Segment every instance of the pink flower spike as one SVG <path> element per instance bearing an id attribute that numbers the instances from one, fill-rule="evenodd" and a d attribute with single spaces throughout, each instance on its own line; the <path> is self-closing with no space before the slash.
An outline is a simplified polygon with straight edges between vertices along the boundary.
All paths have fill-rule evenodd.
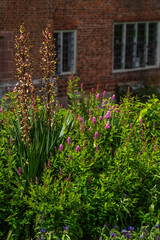
<path id="1" fill-rule="evenodd" d="M 141 128 L 142 124 L 142 118 L 140 118 L 140 122 L 139 125 Z"/>
<path id="2" fill-rule="evenodd" d="M 106 119 L 110 119 L 110 110 L 108 110 L 106 115 L 105 116 Z"/>
<path id="3" fill-rule="evenodd" d="M 20 176 L 22 172 L 22 168 L 20 166 L 18 169 L 18 173 Z"/>
<path id="4" fill-rule="evenodd" d="M 63 150 L 63 146 L 64 145 L 60 144 L 60 149 L 61 153 Z"/>
<path id="5" fill-rule="evenodd" d="M 102 116 L 99 116 L 99 120 L 102 120 Z"/>
<path id="6" fill-rule="evenodd" d="M 8 87 L 8 91 L 10 91 L 10 87 Z"/>
<path id="7" fill-rule="evenodd" d="M 80 151 L 80 147 L 79 144 L 76 148 L 76 151 L 79 152 Z"/>
<path id="8" fill-rule="evenodd" d="M 79 122 L 83 121 L 82 120 L 81 116 L 79 119 Z"/>
<path id="9" fill-rule="evenodd" d="M 91 131 L 91 127 L 87 130 L 90 131 Z"/>
<path id="10" fill-rule="evenodd" d="M 71 142 L 71 138 L 69 137 L 68 137 L 67 143 L 69 146 Z"/>
<path id="11" fill-rule="evenodd" d="M 133 125 L 133 124 L 131 122 L 130 127 L 131 130 Z"/>
<path id="12" fill-rule="evenodd" d="M 112 101 L 114 101 L 115 97 L 115 95 L 112 96 Z"/>
<path id="13" fill-rule="evenodd" d="M 99 94 L 97 94 L 96 97 L 97 101 L 99 98 Z"/>
<path id="14" fill-rule="evenodd" d="M 91 109 L 89 107 L 89 115 L 93 114 L 91 113 Z"/>
<path id="15" fill-rule="evenodd" d="M 97 139 L 98 137 L 98 132 L 95 132 L 94 139 Z"/>
<path id="16" fill-rule="evenodd" d="M 69 154 L 68 158 L 70 162 L 71 160 L 71 156 Z"/>
<path id="17" fill-rule="evenodd" d="M 106 92 L 105 90 L 103 93 L 103 98 L 105 96 Z"/>
<path id="18" fill-rule="evenodd" d="M 97 118 L 93 117 L 93 124 L 96 124 L 96 119 Z"/>
<path id="19" fill-rule="evenodd" d="M 110 122 L 108 120 L 106 125 L 105 128 L 105 129 L 109 129 L 110 127 Z"/>
<path id="20" fill-rule="evenodd" d="M 3 108 L 0 108 L 0 112 L 2 113 L 3 112 Z"/>

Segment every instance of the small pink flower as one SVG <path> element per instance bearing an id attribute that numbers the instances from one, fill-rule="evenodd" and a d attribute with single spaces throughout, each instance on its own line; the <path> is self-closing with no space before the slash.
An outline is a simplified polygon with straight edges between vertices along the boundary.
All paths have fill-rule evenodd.
<path id="1" fill-rule="evenodd" d="M 10 87 L 6 88 L 9 90 L 7 91 L 10 91 Z"/>
<path id="2" fill-rule="evenodd" d="M 76 148 L 76 151 L 79 152 L 80 151 L 80 147 L 79 144 Z"/>
<path id="3" fill-rule="evenodd" d="M 18 169 L 18 173 L 20 176 L 22 172 L 22 168 L 20 166 Z"/>
<path id="4" fill-rule="evenodd" d="M 114 101 L 115 97 L 115 95 L 112 96 L 112 101 Z"/>
<path id="5" fill-rule="evenodd" d="M 91 113 L 91 109 L 89 107 L 89 115 L 93 114 Z"/>
<path id="6" fill-rule="evenodd" d="M 96 124 L 96 119 L 97 118 L 93 117 L 93 124 Z"/>
<path id="7" fill-rule="evenodd" d="M 35 179 L 35 183 L 38 184 L 38 177 L 36 175 Z"/>
<path id="8" fill-rule="evenodd" d="M 99 120 L 102 120 L 102 116 L 99 116 Z"/>
<path id="9" fill-rule="evenodd" d="M 110 119 L 110 110 L 108 110 L 106 115 L 105 116 L 106 119 Z"/>
<path id="10" fill-rule="evenodd" d="M 69 146 L 71 142 L 71 138 L 69 137 L 68 137 L 67 143 Z"/>
<path id="11" fill-rule="evenodd" d="M 140 118 L 140 122 L 139 125 L 141 128 L 142 124 L 142 118 Z"/>
<path id="12" fill-rule="evenodd" d="M 97 94 L 96 97 L 97 101 L 99 98 L 99 94 Z"/>
<path id="13" fill-rule="evenodd" d="M 153 151 L 157 150 L 156 149 L 156 145 L 154 145 L 154 147 Z"/>
<path id="14" fill-rule="evenodd" d="M 110 122 L 108 120 L 106 125 L 105 128 L 105 129 L 109 129 L 110 127 Z"/>
<path id="15" fill-rule="evenodd" d="M 3 111 L 3 108 L 0 108 L 0 113 L 4 112 Z"/>
<path id="16" fill-rule="evenodd" d="M 13 92 L 16 92 L 17 90 L 17 88 L 15 86 Z"/>
<path id="17" fill-rule="evenodd" d="M 60 144 L 60 149 L 61 153 L 63 150 L 63 146 L 64 145 Z"/>
<path id="18" fill-rule="evenodd" d="M 91 127 L 89 127 L 88 131 L 91 131 Z"/>
<path id="19" fill-rule="evenodd" d="M 106 92 L 105 90 L 103 93 L 103 98 L 105 96 Z"/>
<path id="20" fill-rule="evenodd" d="M 98 137 L 98 132 L 95 132 L 94 139 L 97 139 Z"/>

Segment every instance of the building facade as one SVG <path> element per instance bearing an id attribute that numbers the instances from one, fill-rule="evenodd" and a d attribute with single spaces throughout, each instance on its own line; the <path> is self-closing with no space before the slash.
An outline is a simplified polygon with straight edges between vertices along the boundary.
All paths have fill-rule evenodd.
<path id="1" fill-rule="evenodd" d="M 58 86 L 59 96 L 65 95 L 67 84 L 67 80 L 71 69 L 80 79 L 85 89 L 88 93 L 92 87 L 112 92 L 117 84 L 122 85 L 128 83 L 138 82 L 149 83 L 160 83 L 160 38 L 159 34 L 160 24 L 160 0 L 60 0 L 0 0 L 0 89 L 10 86 L 15 84 L 14 75 L 15 70 L 14 57 L 14 36 L 18 34 L 20 23 L 24 20 L 26 29 L 30 34 L 30 40 L 34 47 L 33 56 L 35 60 L 34 65 L 34 79 L 40 79 L 40 73 L 39 64 L 40 58 L 39 49 L 41 45 L 42 35 L 42 30 L 44 30 L 49 20 L 52 22 L 54 36 L 56 40 L 57 58 L 58 56 L 57 69 L 57 73 L 59 76 Z"/>

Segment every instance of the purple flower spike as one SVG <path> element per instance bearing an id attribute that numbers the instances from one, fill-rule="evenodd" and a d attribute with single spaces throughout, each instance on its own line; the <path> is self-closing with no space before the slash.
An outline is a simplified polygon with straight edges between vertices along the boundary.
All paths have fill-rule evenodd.
<path id="1" fill-rule="evenodd" d="M 97 94 L 96 97 L 97 101 L 99 98 L 99 94 Z"/>
<path id="2" fill-rule="evenodd" d="M 139 125 L 141 128 L 142 124 L 142 118 L 140 118 L 140 122 Z"/>
<path id="3" fill-rule="evenodd" d="M 110 127 L 110 122 L 108 120 L 106 125 L 105 128 L 105 129 L 109 129 Z"/>
<path id="4" fill-rule="evenodd" d="M 96 124 L 96 119 L 97 118 L 93 117 L 93 124 Z"/>
<path id="5" fill-rule="evenodd" d="M 115 237 L 117 237 L 117 233 L 113 232 L 114 233 L 110 233 L 110 236 L 114 238 Z"/>
<path id="6" fill-rule="evenodd" d="M 105 90 L 103 93 L 103 98 L 105 96 L 106 92 Z"/>
<path id="7" fill-rule="evenodd" d="M 98 137 L 98 132 L 95 132 L 94 139 L 97 139 Z"/>
<path id="8" fill-rule="evenodd" d="M 68 230 L 69 228 L 69 226 L 63 226 L 64 230 Z"/>
<path id="9" fill-rule="evenodd" d="M 63 146 L 64 145 L 60 144 L 60 149 L 61 153 L 63 150 Z"/>
<path id="10" fill-rule="evenodd" d="M 114 101 L 115 97 L 115 95 L 112 96 L 112 101 Z"/>
<path id="11" fill-rule="evenodd" d="M 134 227 L 130 226 L 128 227 L 128 231 L 134 231 Z"/>
<path id="12" fill-rule="evenodd" d="M 110 110 L 108 110 L 106 115 L 105 116 L 106 119 L 110 119 Z"/>
<path id="13" fill-rule="evenodd" d="M 20 166 L 18 169 L 18 174 L 21 175 L 22 173 L 22 168 Z"/>
<path id="14" fill-rule="evenodd" d="M 71 138 L 69 137 L 68 137 L 67 143 L 69 146 L 71 142 Z"/>
<path id="15" fill-rule="evenodd" d="M 46 231 L 46 229 L 45 228 L 41 228 L 40 231 L 41 233 L 45 233 Z"/>
<path id="16" fill-rule="evenodd" d="M 80 151 L 80 147 L 79 144 L 76 148 L 76 151 L 79 152 Z"/>

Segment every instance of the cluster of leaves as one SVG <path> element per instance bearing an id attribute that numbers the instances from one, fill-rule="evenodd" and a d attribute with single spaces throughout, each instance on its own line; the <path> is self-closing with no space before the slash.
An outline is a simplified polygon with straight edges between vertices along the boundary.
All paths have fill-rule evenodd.
<path id="1" fill-rule="evenodd" d="M 154 96 L 148 100 L 145 104 L 134 98 L 127 95 L 119 105 L 115 103 L 115 95 L 106 100 L 106 92 L 99 93 L 92 90 L 89 97 L 85 97 L 83 86 L 79 89 L 78 80 L 71 75 L 68 85 L 68 95 L 70 99 L 70 103 L 67 109 L 62 108 L 55 104 L 54 97 L 50 95 L 56 83 L 51 81 L 55 68 L 55 59 L 50 63 L 52 56 L 49 46 L 52 37 L 49 32 L 49 25 L 43 34 L 44 39 L 41 51 L 43 55 L 42 64 L 43 79 L 47 83 L 41 88 L 42 98 L 37 97 L 30 74 L 25 73 L 26 67 L 22 71 L 18 71 L 21 81 L 14 91 L 7 94 L 2 101 L 2 107 L 0 111 L 0 168 L 0 207 L 1 213 L 0 217 L 1 227 L 0 235 L 2 239 L 29 239 L 64 239 L 72 239 L 76 240 L 85 239 L 101 240 L 113 238 L 122 239 L 141 236 L 152 239 L 159 238 L 159 227 L 154 231 L 150 227 L 159 225 L 160 211 L 160 184 L 159 180 L 160 164 L 160 150 L 159 146 L 160 134 L 160 101 Z M 129 225 L 134 227 L 141 234 L 137 236 L 133 229 L 125 230 L 123 235 L 116 229 L 107 231 L 106 222 L 111 226 L 117 226 L 121 229 Z M 21 43 L 22 50 L 26 49 L 21 40 L 25 38 L 24 45 L 28 40 L 21 27 L 21 36 L 17 43 Z M 26 60 L 23 51 L 19 51 L 17 56 L 20 60 L 24 59 L 27 65 L 30 60 Z M 142 225 L 151 229 L 150 234 L 142 229 Z"/>

